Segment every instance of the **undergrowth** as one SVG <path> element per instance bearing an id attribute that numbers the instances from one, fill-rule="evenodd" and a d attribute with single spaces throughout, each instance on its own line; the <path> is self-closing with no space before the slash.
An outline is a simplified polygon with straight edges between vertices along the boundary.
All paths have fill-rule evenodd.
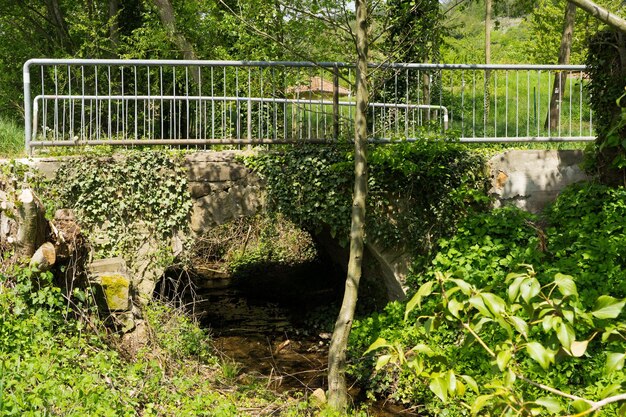
<path id="1" fill-rule="evenodd" d="M 571 276 L 577 288 L 576 302 L 578 314 L 598 307 L 598 297 L 603 295 L 605 300 L 619 300 L 626 297 L 626 189 L 592 184 L 574 185 L 564 191 L 553 205 L 540 217 L 509 207 L 472 215 L 461 221 L 454 236 L 439 240 L 439 248 L 430 265 L 423 269 L 416 267 L 409 281 L 413 293 L 423 284 L 445 275 L 465 282 L 482 291 L 488 291 L 505 300 L 510 298 L 509 273 L 517 273 L 532 265 L 539 284 L 547 288 L 555 277 Z M 436 297 L 425 302 L 407 318 L 404 303 L 395 302 L 388 305 L 385 311 L 356 322 L 351 339 L 352 375 L 369 387 L 369 395 L 388 397 L 396 401 L 418 406 L 423 415 L 463 416 L 470 413 L 463 403 L 471 403 L 477 399 L 477 394 L 468 389 L 463 399 L 450 399 L 445 405 L 433 391 L 425 374 L 435 375 L 443 369 L 453 369 L 456 373 L 473 377 L 481 387 L 498 376 L 500 371 L 496 364 L 475 339 L 451 321 L 431 322 L 417 318 L 431 315 L 440 299 Z M 558 351 L 565 334 L 538 331 L 542 324 L 530 323 L 530 334 L 551 352 L 557 352 L 552 367 L 540 366 L 524 354 L 523 345 L 514 348 L 520 368 L 516 371 L 537 382 L 583 397 L 597 400 L 626 389 L 626 375 L 622 368 L 624 362 L 617 362 L 612 366 L 606 365 L 608 357 L 623 358 L 624 342 L 619 333 L 624 327 L 624 311 L 614 322 L 602 321 L 602 327 L 610 331 L 600 338 L 600 330 L 589 332 L 588 324 L 575 326 L 576 334 L 588 332 L 592 337 L 582 357 L 572 357 Z M 382 338 L 398 348 L 418 354 L 428 347 L 428 358 L 419 372 L 408 366 L 384 366 L 374 372 L 374 366 L 378 356 L 361 354 L 378 338 Z M 481 331 L 483 341 L 499 352 L 507 335 L 500 326 L 486 323 Z M 541 399 L 549 394 L 544 391 L 518 381 L 512 384 L 521 396 Z M 604 408 L 601 415 L 615 416 L 619 405 Z M 561 402 L 550 400 L 549 406 L 562 406 Z M 554 322 L 557 329 L 565 329 L 564 325 Z M 536 414 L 547 412 L 534 408 Z M 537 404 L 526 404 L 529 410 Z M 552 303 L 562 303 L 556 297 Z M 575 414 L 573 409 L 565 414 Z"/>
<path id="2" fill-rule="evenodd" d="M 280 397 L 266 390 L 264 381 L 254 377 L 242 380 L 235 369 L 213 349 L 210 337 L 180 312 L 162 304 L 154 303 L 148 306 L 145 315 L 147 322 L 148 344 L 131 354 L 115 349 L 121 345 L 116 336 L 107 334 L 105 327 L 88 310 L 89 293 L 76 293 L 69 299 L 60 288 L 54 286 L 52 274 L 35 272 L 28 269 L 16 269 L 0 276 L 0 415 L 5 416 L 221 416 L 281 415 L 294 417 L 312 415 L 313 411 L 304 401 Z"/>

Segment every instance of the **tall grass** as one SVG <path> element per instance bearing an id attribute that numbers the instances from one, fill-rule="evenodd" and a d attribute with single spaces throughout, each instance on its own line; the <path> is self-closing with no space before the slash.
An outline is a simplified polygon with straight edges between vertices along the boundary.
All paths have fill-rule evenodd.
<path id="1" fill-rule="evenodd" d="M 24 129 L 16 122 L 6 117 L 0 116 L 0 157 L 14 158 L 15 157 L 24 156 Z"/>

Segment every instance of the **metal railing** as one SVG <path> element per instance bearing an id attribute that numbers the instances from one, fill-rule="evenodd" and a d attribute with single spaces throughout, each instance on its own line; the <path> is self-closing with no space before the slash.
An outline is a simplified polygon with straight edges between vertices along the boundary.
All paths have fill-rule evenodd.
<path id="1" fill-rule="evenodd" d="M 327 142 L 352 139 L 355 108 L 354 87 L 355 65 L 339 63 L 263 62 L 220 61 L 31 59 L 24 64 L 24 91 L 26 146 L 29 153 L 36 147 L 86 145 L 144 145 L 207 146 L 215 144 L 237 144 Z M 369 133 L 372 141 L 413 140 L 444 135 L 466 142 L 567 141 L 594 140 L 593 116 L 588 104 L 585 66 L 513 65 L 372 64 L 370 71 Z M 551 99 L 557 104 L 549 112 Z"/>

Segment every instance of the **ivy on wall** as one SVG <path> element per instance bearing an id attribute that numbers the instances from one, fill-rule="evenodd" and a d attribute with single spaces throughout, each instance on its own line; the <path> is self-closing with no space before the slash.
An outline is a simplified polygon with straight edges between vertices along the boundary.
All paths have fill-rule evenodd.
<path id="1" fill-rule="evenodd" d="M 474 208 L 482 207 L 488 202 L 483 157 L 459 144 L 441 141 L 421 141 L 372 146 L 369 158 L 369 191 L 366 223 L 368 238 L 388 246 L 402 247 L 416 254 L 429 252 L 438 238 L 452 232 L 457 221 Z M 326 147 L 301 145 L 248 157 L 245 163 L 257 172 L 266 182 L 268 209 L 286 214 L 295 223 L 311 230 L 329 229 L 332 235 L 346 243 L 349 236 L 350 209 L 353 179 L 353 155 L 350 145 Z"/>
<path id="2" fill-rule="evenodd" d="M 168 242 L 176 231 L 188 229 L 188 217 L 192 202 L 188 189 L 185 169 L 182 163 L 182 156 L 164 152 L 152 151 L 136 151 L 117 157 L 72 159 L 61 166 L 49 198 L 54 202 L 55 206 L 73 209 L 86 231 L 95 235 L 91 242 L 96 244 L 97 256 L 113 256 L 122 255 L 136 247 L 146 235 L 151 235 L 158 241 Z"/>
<path id="3" fill-rule="evenodd" d="M 591 81 L 589 87 L 591 107 L 594 113 L 594 125 L 598 138 L 594 145 L 592 162 L 588 162 L 588 167 L 598 172 L 602 182 L 613 185 L 626 185 L 626 100 L 625 96 L 626 80 L 626 35 L 610 30 L 605 30 L 599 32 L 591 38 L 586 63 Z"/>

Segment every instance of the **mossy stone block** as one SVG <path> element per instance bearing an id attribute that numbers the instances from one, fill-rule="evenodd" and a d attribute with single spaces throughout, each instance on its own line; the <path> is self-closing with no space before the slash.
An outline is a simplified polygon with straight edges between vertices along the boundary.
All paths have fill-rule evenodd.
<path id="1" fill-rule="evenodd" d="M 110 311 L 127 311 L 130 307 L 130 299 L 129 295 L 130 291 L 130 279 L 122 274 L 117 273 L 100 275 L 98 281 L 102 291 L 102 297 L 105 305 L 102 305 Z"/>

